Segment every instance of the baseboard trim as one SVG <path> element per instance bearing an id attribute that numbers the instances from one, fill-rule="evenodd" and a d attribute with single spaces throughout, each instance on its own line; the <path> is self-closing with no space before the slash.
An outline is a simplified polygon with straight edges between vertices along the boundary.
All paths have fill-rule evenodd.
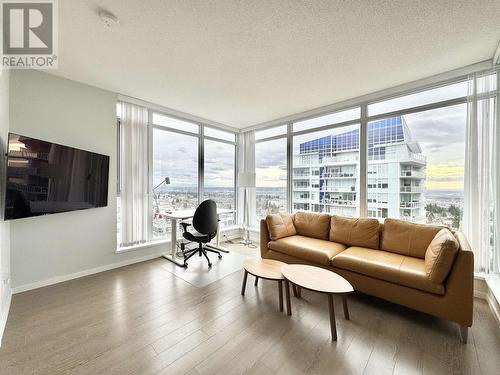
<path id="1" fill-rule="evenodd" d="M 486 300 L 500 328 L 500 307 L 495 297 L 491 291 L 487 292 L 487 296 Z"/>
<path id="2" fill-rule="evenodd" d="M 19 286 L 12 288 L 12 294 L 15 294 L 44 287 L 90 275 L 114 269 L 137 263 L 157 258 L 161 256 L 161 252 L 157 254 L 154 254 L 137 258 L 126 260 L 119 262 L 106 265 L 70 274 L 58 276 L 53 278 L 48 279 L 32 283 Z"/>
<path id="3" fill-rule="evenodd" d="M 12 292 L 10 288 L 9 287 L 7 291 L 6 302 L 4 303 L 5 309 L 2 313 L 2 314 L 0 322 L 0 347 L 2 346 L 2 342 L 3 336 L 5 330 L 10 308 L 12 296 Z"/>
<path id="4" fill-rule="evenodd" d="M 485 300 L 488 304 L 493 315 L 500 328 L 500 305 L 487 282 L 484 277 L 475 276 L 475 281 L 481 284 L 481 291 L 479 285 L 474 284 L 478 289 L 474 288 L 474 297 Z"/>
<path id="5" fill-rule="evenodd" d="M 474 297 L 477 298 L 485 300 L 487 300 L 488 293 L 486 292 L 475 290 L 474 293 Z"/>

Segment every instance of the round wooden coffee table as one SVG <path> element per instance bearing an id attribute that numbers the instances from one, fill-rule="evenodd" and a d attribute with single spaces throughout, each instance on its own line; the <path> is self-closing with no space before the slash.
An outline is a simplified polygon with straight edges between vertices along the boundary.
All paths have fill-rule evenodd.
<path id="1" fill-rule="evenodd" d="M 282 266 L 287 265 L 284 263 L 279 261 L 267 259 L 250 259 L 244 261 L 243 266 L 245 272 L 244 273 L 241 295 L 245 294 L 246 283 L 247 281 L 247 277 L 249 273 L 256 277 L 255 282 L 255 286 L 257 286 L 259 278 L 270 280 L 278 281 L 279 305 L 280 311 L 283 311 L 283 287 L 282 285 L 283 281 L 283 277 L 281 271 Z"/>
<path id="2" fill-rule="evenodd" d="M 333 295 L 342 295 L 344 314 L 346 320 L 349 320 L 349 316 L 346 295 L 354 292 L 352 285 L 345 279 L 341 276 L 331 271 L 317 267 L 305 265 L 285 265 L 280 269 L 285 280 L 285 290 L 287 306 L 287 314 L 291 316 L 291 304 L 290 299 L 289 282 L 298 287 L 298 292 L 297 294 L 300 298 L 300 288 L 322 293 L 327 294 L 328 300 L 332 341 L 337 340 L 335 316 L 333 301 Z"/>

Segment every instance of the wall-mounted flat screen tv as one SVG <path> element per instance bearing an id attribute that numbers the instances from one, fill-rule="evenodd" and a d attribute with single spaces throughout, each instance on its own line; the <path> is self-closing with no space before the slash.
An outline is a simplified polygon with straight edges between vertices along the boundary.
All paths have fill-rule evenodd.
<path id="1" fill-rule="evenodd" d="M 107 206 L 109 167 L 109 156 L 99 154 L 17 134 L 9 133 L 6 172 L 6 186 L 4 218 L 7 220 L 78 210 Z"/>

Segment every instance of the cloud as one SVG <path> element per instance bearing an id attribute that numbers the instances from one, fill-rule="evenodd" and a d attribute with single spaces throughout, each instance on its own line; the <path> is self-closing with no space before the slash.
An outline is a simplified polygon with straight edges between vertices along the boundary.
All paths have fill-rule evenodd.
<path id="1" fill-rule="evenodd" d="M 440 164 L 436 164 L 428 165 L 426 173 L 427 174 L 426 183 L 426 187 L 429 189 L 463 189 L 464 179 L 464 165 L 457 163 L 444 163 Z"/>
<path id="2" fill-rule="evenodd" d="M 465 141 L 466 113 L 466 104 L 451 106 L 413 114 L 405 115 L 404 117 L 410 129 L 412 139 L 420 144 L 423 152 L 432 162 L 433 156 L 442 160 L 450 157 L 455 158 L 458 156 L 463 157 L 463 151 L 460 155 L 456 155 L 459 148 L 463 150 Z"/>

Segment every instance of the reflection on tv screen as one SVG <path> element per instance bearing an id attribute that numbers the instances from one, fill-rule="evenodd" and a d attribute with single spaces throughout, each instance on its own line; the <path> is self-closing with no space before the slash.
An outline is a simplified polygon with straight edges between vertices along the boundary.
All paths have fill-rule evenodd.
<path id="1" fill-rule="evenodd" d="M 15 219 L 33 216 L 107 206 L 109 166 L 109 156 L 99 154 L 20 135 L 9 133 L 6 185 L 5 219 Z"/>

